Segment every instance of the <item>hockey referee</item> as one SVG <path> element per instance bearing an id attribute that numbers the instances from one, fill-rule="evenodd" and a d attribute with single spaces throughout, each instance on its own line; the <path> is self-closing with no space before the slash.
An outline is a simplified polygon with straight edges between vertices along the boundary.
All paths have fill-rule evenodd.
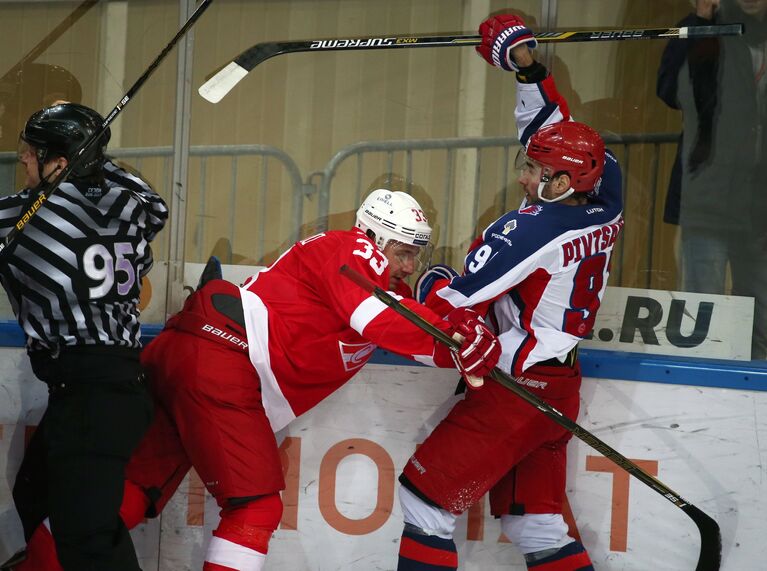
<path id="1" fill-rule="evenodd" d="M 118 167 L 103 156 L 110 136 L 108 130 L 34 216 L 30 218 L 14 242 L 0 255 L 0 279 L 26 337 L 26 347 L 34 374 L 49 386 L 49 404 L 27 449 L 12 492 L 28 541 L 53 541 L 64 571 L 139 571 L 139 567 L 131 539 L 118 513 L 123 495 L 124 466 L 151 420 L 151 401 L 144 384 L 138 356 L 141 348 L 138 304 L 142 278 L 154 263 L 149 243 L 164 226 L 168 213 L 165 203 L 146 182 Z M 0 235 L 4 237 L 37 199 L 43 186 L 67 166 L 83 143 L 99 130 L 105 120 L 95 111 L 80 104 L 64 103 L 38 111 L 29 118 L 20 136 L 18 157 L 26 172 L 25 190 L 0 200 Z"/>

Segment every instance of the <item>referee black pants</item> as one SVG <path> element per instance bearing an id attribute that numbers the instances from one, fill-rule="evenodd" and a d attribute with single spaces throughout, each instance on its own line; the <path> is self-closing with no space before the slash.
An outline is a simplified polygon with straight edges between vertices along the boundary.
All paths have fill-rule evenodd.
<path id="1" fill-rule="evenodd" d="M 110 347 L 77 347 L 64 350 L 56 359 L 47 353 L 33 352 L 30 356 L 35 374 L 49 386 L 49 403 L 42 420 L 28 446 L 14 486 L 13 497 L 28 539 L 45 517 L 49 518 L 59 560 L 65 571 L 140 571 L 132 541 L 119 515 L 123 492 L 125 465 L 151 420 L 151 400 L 142 379 L 138 350 Z"/>

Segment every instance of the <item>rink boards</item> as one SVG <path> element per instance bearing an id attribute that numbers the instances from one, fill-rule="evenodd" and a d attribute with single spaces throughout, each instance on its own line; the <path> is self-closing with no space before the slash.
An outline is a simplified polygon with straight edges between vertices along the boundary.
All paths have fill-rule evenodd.
<path id="1" fill-rule="evenodd" d="M 581 363 L 586 374 L 616 379 L 584 378 L 579 423 L 719 522 L 723 535 L 725 571 L 764 569 L 767 553 L 763 532 L 767 498 L 767 467 L 761 457 L 767 453 L 767 372 L 737 366 L 748 357 L 744 352 L 750 344 L 750 328 L 741 326 L 753 313 L 752 299 L 609 287 L 592 340 L 584 342 Z M 401 364 L 405 361 L 379 351 L 351 382 L 279 434 L 287 484 L 283 522 L 271 542 L 267 571 L 363 571 L 394 570 L 402 520 L 397 498 L 397 476 L 411 453 L 454 402 L 455 372 Z M 581 442 L 569 444 L 568 520 L 589 550 L 599 571 L 694 570 L 699 548 L 698 530 L 684 512 Z M 24 544 L 9 490 L 21 459 L 25 440 L 39 420 L 46 402 L 45 386 L 34 378 L 22 348 L 23 338 L 16 326 L 0 324 L 0 562 Z M 145 571 L 201 570 L 207 540 L 218 519 L 218 509 L 195 474 L 190 474 L 160 518 L 148 522 L 132 532 Z M 456 534 L 461 569 L 468 571 L 524 570 L 521 556 L 502 537 L 485 501 L 461 516 Z M 150 294 L 142 313 L 144 324 L 162 323 L 163 310 Z M 165 292 L 165 265 L 159 263 L 150 275 L 153 285 L 144 292 Z M 224 277 L 239 283 L 259 268 L 224 266 Z M 196 284 L 202 264 L 185 264 L 185 284 Z M 706 369 L 689 365 L 689 357 L 715 357 Z M 144 331 L 150 339 L 160 325 L 148 325 Z"/>
<path id="2" fill-rule="evenodd" d="M 280 434 L 287 481 L 283 521 L 272 542 L 267 570 L 394 570 L 402 519 L 396 496 L 396 477 L 415 447 L 454 402 L 455 373 L 421 367 L 369 364 L 346 386 Z M 767 507 L 767 475 L 762 459 L 767 441 L 767 392 L 599 379 L 585 379 L 579 424 L 636 462 L 718 521 L 723 531 L 724 570 L 759 569 L 767 557 L 767 546 L 763 540 L 763 515 Z M 568 500 L 573 523 L 599 570 L 694 570 L 699 546 L 698 530 L 684 512 L 577 440 L 570 443 Z M 22 349 L 0 348 L 0 557 L 4 558 L 24 543 L 10 497 L 10 485 L 21 459 L 25 436 L 40 418 L 46 398 L 44 385 L 34 379 Z M 194 474 L 189 476 L 161 517 L 144 524 L 133 533 L 144 571 L 200 570 L 209 531 L 217 525 L 217 507 Z M 519 554 L 502 538 L 485 502 L 461 516 L 456 535 L 462 569 L 481 571 L 525 569 Z"/>

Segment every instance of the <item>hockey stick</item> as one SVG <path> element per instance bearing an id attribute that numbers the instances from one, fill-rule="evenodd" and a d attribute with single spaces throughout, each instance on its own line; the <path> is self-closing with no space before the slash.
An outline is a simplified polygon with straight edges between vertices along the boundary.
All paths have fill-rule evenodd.
<path id="1" fill-rule="evenodd" d="M 180 39 L 194 24 L 214 0 L 202 0 L 194 12 L 177 33 L 121 99 L 105 119 L 100 128 L 82 144 L 74 156 L 60 172 L 53 182 L 41 181 L 43 188 L 35 201 L 19 219 L 11 230 L 0 243 L 0 254 L 11 244 L 29 221 L 38 211 L 54 191 L 62 184 L 73 169 L 82 162 L 87 150 L 101 138 L 116 117 L 139 90 Z"/>
<path id="2" fill-rule="evenodd" d="M 274 56 L 297 52 L 431 47 L 466 46 L 481 45 L 482 36 L 475 35 L 389 37 L 355 38 L 257 43 L 241 53 L 230 62 L 214 72 L 198 90 L 200 96 L 213 103 L 217 103 L 240 81 L 259 64 Z M 738 35 L 743 33 L 743 24 L 700 26 L 676 28 L 541 32 L 534 35 L 539 42 L 572 42 L 686 38 Z"/>
<path id="3" fill-rule="evenodd" d="M 688 502 L 667 486 L 601 440 L 564 415 L 559 411 L 522 387 L 515 378 L 496 367 L 490 375 L 493 379 L 540 411 L 546 416 L 599 452 L 681 509 L 694 521 L 699 530 L 701 538 L 701 546 L 696 571 L 719 571 L 721 562 L 721 535 L 719 527 L 715 520 L 699 509 Z M 437 340 L 456 351 L 460 348 L 460 343 L 402 304 L 398 300 L 354 270 L 345 265 L 340 270 L 341 274 L 365 290 L 373 294 L 376 298 Z"/>
<path id="4" fill-rule="evenodd" d="M 26 64 L 33 61 L 49 47 L 88 11 L 93 6 L 99 2 L 99 0 L 85 0 L 71 13 L 50 32 L 43 38 L 20 60 L 0 78 L 0 81 L 4 80 L 16 72 Z"/>

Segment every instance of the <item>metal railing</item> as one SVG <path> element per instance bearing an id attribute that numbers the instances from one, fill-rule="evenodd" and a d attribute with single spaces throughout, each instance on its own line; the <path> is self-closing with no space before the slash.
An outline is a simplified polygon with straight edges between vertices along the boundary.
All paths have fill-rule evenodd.
<path id="1" fill-rule="evenodd" d="M 228 237 L 230 244 L 234 242 L 235 224 L 239 180 L 238 171 L 244 158 L 260 157 L 258 186 L 254 189 L 264 200 L 268 192 L 269 159 L 278 161 L 289 177 L 292 194 L 292 223 L 293 233 L 288 237 L 293 241 L 297 240 L 303 214 L 303 185 L 300 171 L 292 158 L 279 148 L 263 145 L 224 145 L 220 146 L 191 146 L 189 156 L 199 158 L 199 164 L 195 165 L 196 173 L 189 172 L 189 181 L 194 177 L 198 181 L 199 201 L 195 208 L 199 216 L 203 216 L 212 197 L 218 200 L 222 199 L 221 188 L 208 189 L 208 169 L 211 158 L 230 157 L 228 191 L 229 233 Z M 169 146 L 109 149 L 108 156 L 118 159 L 128 159 L 132 167 L 141 172 L 146 160 L 162 160 L 159 179 L 155 184 L 159 193 L 170 193 L 173 186 L 173 148 Z M 4 152 L 0 154 L 1 189 L 4 196 L 13 192 L 16 157 L 16 153 Z M 258 248 L 263 248 L 268 214 L 267 209 L 261 208 L 256 221 L 260 232 Z M 202 250 L 207 226 L 201 221 L 198 226 L 196 240 L 198 247 L 197 258 L 201 260 L 206 256 Z"/>
<path id="2" fill-rule="evenodd" d="M 402 173 L 407 185 L 412 184 L 416 161 L 433 160 L 433 153 L 444 153 L 442 160 L 445 170 L 442 185 L 429 187 L 430 196 L 440 202 L 439 217 L 445 228 L 449 228 L 450 202 L 455 196 L 458 152 L 474 152 L 472 173 L 464 173 L 464 179 L 473 181 L 473 188 L 462 187 L 461 192 L 470 192 L 473 197 L 472 212 L 465 215 L 476 221 L 483 195 L 482 178 L 491 178 L 492 190 L 515 188 L 517 175 L 513 168 L 513 159 L 520 144 L 516 137 L 459 138 L 412 140 L 366 141 L 347 146 L 337 152 L 322 170 L 312 173 L 308 179 L 318 188 L 318 216 L 327 226 L 333 185 L 341 168 L 354 161 L 350 168 L 352 172 L 345 180 L 350 181 L 354 189 L 354 204 L 359 205 L 364 191 L 369 190 L 366 183 L 371 177 L 365 163 L 378 154 L 378 164 L 383 160 L 386 171 Z M 617 154 L 621 165 L 624 183 L 624 203 L 631 186 L 639 182 L 650 198 L 648 213 L 655 213 L 660 187 L 668 182 L 658 178 L 662 145 L 677 144 L 678 133 L 651 133 L 646 134 L 603 134 L 606 145 Z M 646 145 L 650 146 L 649 173 L 644 166 L 640 177 L 632 171 L 632 149 Z M 648 215 L 644 231 L 648 237 L 645 254 L 647 267 L 652 268 L 655 215 Z M 494 172 L 492 177 L 485 177 L 486 150 L 497 153 L 491 167 Z M 496 207 L 495 215 L 500 216 L 504 211 L 515 208 L 519 204 L 507 204 L 505 194 Z M 618 284 L 623 282 L 623 264 L 618 264 L 615 271 Z M 619 255 L 623 259 L 626 241 L 621 239 Z M 646 287 L 650 286 L 650 272 L 645 275 Z"/>
<path id="3" fill-rule="evenodd" d="M 502 172 L 508 172 L 511 161 L 511 150 L 521 146 L 517 137 L 467 137 L 461 138 L 427 139 L 418 140 L 406 139 L 400 140 L 359 142 L 341 149 L 334 155 L 321 172 L 314 174 L 320 176 L 318 208 L 319 216 L 327 218 L 329 211 L 331 185 L 340 167 L 347 159 L 355 158 L 357 162 L 356 167 L 355 203 L 359 204 L 362 200 L 364 163 L 365 155 L 373 153 L 386 153 L 386 172 L 394 173 L 395 153 L 404 153 L 404 178 L 408 183 L 413 181 L 414 153 L 444 150 L 445 171 L 442 192 L 443 203 L 447 201 L 455 187 L 456 153 L 461 150 L 477 150 L 477 160 L 474 175 L 474 185 L 473 194 L 475 198 L 474 212 L 478 209 L 480 179 L 482 170 L 481 149 L 495 148 L 504 150 Z M 442 215 L 446 228 L 449 214 L 445 208 Z"/>
<path id="4" fill-rule="evenodd" d="M 276 160 L 288 176 L 291 195 L 290 230 L 281 237 L 288 244 L 298 239 L 304 219 L 304 199 L 317 193 L 316 214 L 318 222 L 313 228 L 327 228 L 334 182 L 338 180 L 339 170 L 354 161 L 344 179 L 346 183 L 342 210 L 353 210 L 358 206 L 371 178 L 368 163 L 375 162 L 379 173 L 381 162 L 386 173 L 400 173 L 408 186 L 413 182 L 417 168 L 427 161 L 438 165 L 439 174 L 430 179 L 429 195 L 439 206 L 439 220 L 444 228 L 450 228 L 450 203 L 456 197 L 456 178 L 471 182 L 460 189 L 462 193 L 471 192 L 474 212 L 466 212 L 466 217 L 476 221 L 481 199 L 487 199 L 488 191 L 483 189 L 489 185 L 492 192 L 515 187 L 517 175 L 513 167 L 514 156 L 520 145 L 516 137 L 468 137 L 462 138 L 374 141 L 359 142 L 340 149 L 321 170 L 310 173 L 305 182 L 295 161 L 282 150 L 264 145 L 192 146 L 189 155 L 199 159 L 189 177 L 195 179 L 197 203 L 187 207 L 199 215 L 194 242 L 197 246 L 196 259 L 203 260 L 206 256 L 203 247 L 208 229 L 204 217 L 209 205 L 226 197 L 229 220 L 226 226 L 230 245 L 236 241 L 236 218 L 248 215 L 257 226 L 257 243 L 249 246 L 258 260 L 264 253 L 267 229 L 274 226 L 266 206 L 245 214 L 238 207 L 238 187 L 242 186 L 240 168 L 253 158 L 260 158 L 257 181 L 248 180 L 247 185 L 257 184 L 253 191 L 258 193 L 258 204 L 265 206 L 269 189 L 270 160 Z M 605 142 L 619 157 L 624 177 L 624 193 L 639 181 L 650 200 L 649 211 L 654 213 L 660 192 L 659 168 L 662 145 L 676 143 L 678 135 L 671 133 L 604 135 Z M 172 146 L 109 150 L 114 158 L 127 159 L 139 172 L 145 160 L 162 158 L 161 183 L 169 192 L 172 187 Z M 221 187 L 209 188 L 208 177 L 210 160 L 229 156 L 229 178 L 225 193 Z M 632 172 L 632 149 L 641 145 L 650 145 L 649 174 L 645 163 L 639 177 Z M 654 216 L 647 218 L 647 267 L 652 269 Z M 493 205 L 497 215 L 517 205 L 507 203 L 503 191 L 501 201 Z M 0 168 L 16 160 L 15 153 L 0 153 Z M 469 155 L 472 160 L 458 164 L 459 154 Z M 616 269 L 621 282 L 621 263 Z M 352 196 L 348 195 L 351 180 Z M 467 163 L 472 170 L 467 173 Z"/>
<path id="5" fill-rule="evenodd" d="M 649 179 L 651 186 L 648 193 L 651 200 L 649 212 L 654 213 L 656 209 L 659 193 L 659 173 L 661 145 L 666 144 L 677 144 L 679 140 L 679 134 L 673 133 L 649 133 L 645 134 L 602 134 L 606 145 L 615 152 L 619 146 L 622 151 L 619 155 L 620 164 L 623 176 L 623 197 L 625 206 L 629 187 L 633 178 L 631 168 L 631 147 L 638 145 L 652 145 Z M 646 252 L 647 260 L 646 264 L 649 269 L 653 269 L 653 257 L 655 225 L 655 216 L 650 215 L 647 219 L 646 233 L 651 238 L 647 240 Z M 623 272 L 624 266 L 622 262 L 616 266 L 618 283 L 623 283 Z M 620 243 L 620 260 L 625 258 L 626 240 L 622 239 Z M 644 287 L 651 288 L 650 273 L 647 272 Z M 665 185 L 669 181 L 663 181 Z M 624 217 L 628 214 L 624 212 Z"/>

